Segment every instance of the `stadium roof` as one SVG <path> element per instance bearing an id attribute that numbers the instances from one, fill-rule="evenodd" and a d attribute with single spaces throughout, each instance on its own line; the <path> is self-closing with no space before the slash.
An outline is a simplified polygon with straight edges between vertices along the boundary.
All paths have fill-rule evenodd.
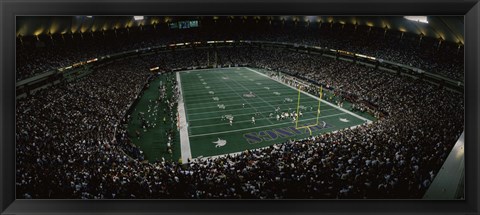
<path id="1" fill-rule="evenodd" d="M 384 28 L 417 34 L 422 34 L 427 37 L 439 38 L 456 43 L 464 43 L 464 20 L 462 16 L 427 16 L 428 23 L 409 20 L 401 16 L 247 16 L 227 16 L 217 17 L 210 16 L 203 19 L 248 19 L 273 20 L 291 22 L 330 23 L 353 24 Z M 19 16 L 17 19 L 17 36 L 22 36 L 46 34 L 85 32 L 118 29 L 143 25 L 149 25 L 173 22 L 178 20 L 193 19 L 197 19 L 200 17 L 177 17 L 155 16 L 145 16 L 144 18 L 129 16 L 46 16 L 39 17 L 25 16 Z"/>

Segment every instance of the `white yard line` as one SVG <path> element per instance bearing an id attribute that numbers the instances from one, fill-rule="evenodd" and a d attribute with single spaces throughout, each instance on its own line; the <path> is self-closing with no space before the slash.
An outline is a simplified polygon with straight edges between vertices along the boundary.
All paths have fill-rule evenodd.
<path id="1" fill-rule="evenodd" d="M 288 90 L 289 92 L 289 89 L 284 88 L 284 86 L 277 83 L 273 83 L 273 85 L 263 85 L 260 87 L 256 85 L 255 84 L 255 89 L 265 89 L 265 87 L 268 87 L 270 91 L 284 90 Z M 185 90 L 184 88 L 184 92 L 188 92 L 193 91 L 202 90 L 223 89 L 224 89 L 223 85 L 219 84 L 211 85 L 213 84 L 209 84 L 207 85 L 211 88 L 209 89 L 204 88 L 207 86 L 197 87 L 193 87 L 189 89 L 191 90 Z M 232 87 L 235 89 L 240 89 L 243 87 Z M 215 82 L 219 80 L 217 79 L 218 80 L 212 80 L 208 82 L 214 81 Z M 252 86 L 254 86 L 253 84 Z M 191 94 L 190 92 L 189 94 Z"/>
<path id="2" fill-rule="evenodd" d="M 215 127 L 221 125 L 229 126 L 229 124 L 227 120 L 225 120 L 226 122 L 227 123 L 210 124 L 206 125 L 194 126 L 190 126 L 190 129 L 194 129 L 208 127 Z M 252 123 L 252 120 L 249 119 L 249 120 L 236 121 L 233 123 L 237 124 L 244 123 L 249 122 L 247 123 Z M 268 120 L 269 122 L 271 121 L 267 118 L 256 118 L 256 122 L 262 121 L 264 120 Z M 248 114 L 251 115 L 253 114 Z M 236 114 L 235 116 L 237 116 Z"/>
<path id="3" fill-rule="evenodd" d="M 180 95 L 178 99 L 178 109 L 180 124 L 180 137 L 181 153 L 182 163 L 187 163 L 188 159 L 192 159 L 190 144 L 189 138 L 188 131 L 186 116 L 185 105 L 183 100 L 182 81 L 181 83 L 180 73 L 176 71 L 176 77 L 180 92 Z"/>
<path id="4" fill-rule="evenodd" d="M 231 109 L 225 109 L 224 111 L 224 109 L 216 111 L 205 112 L 191 113 L 190 112 L 190 116 L 199 115 L 201 115 L 213 113 L 227 113 L 238 110 L 246 110 L 253 109 L 255 108 L 245 107 L 247 108 Z"/>
<path id="5" fill-rule="evenodd" d="M 268 102 L 264 100 L 261 96 L 256 96 L 259 98 L 263 101 L 268 105 L 275 109 L 277 107 L 275 107 Z M 249 91 L 251 90 L 247 88 L 243 85 L 239 83 L 233 79 L 232 80 L 232 81 L 239 85 L 243 88 L 248 91 Z"/>
<path id="6" fill-rule="evenodd" d="M 190 135 L 190 137 L 209 136 L 207 135 L 221 134 L 235 132 L 240 131 L 251 130 L 260 128 L 276 126 L 278 125 L 291 124 L 294 126 L 294 122 L 293 124 L 292 121 L 287 121 L 289 122 L 275 124 L 273 125 L 269 125 L 254 127 L 241 129 L 225 131 L 221 132 L 206 133 L 204 134 Z M 347 114 L 348 113 L 338 113 L 340 114 L 335 114 L 322 117 L 318 117 L 321 118 L 327 118 L 335 116 Z M 299 122 L 304 121 L 315 119 L 317 119 L 316 117 L 314 118 L 299 120 Z"/>
<path id="7" fill-rule="evenodd" d="M 211 119 L 217 119 L 220 117 L 218 116 L 216 117 L 209 117 L 205 118 L 195 119 L 194 120 L 190 119 L 189 122 L 199 121 Z M 312 111 L 302 112 L 304 116 L 305 115 L 312 113 L 316 115 L 317 111 L 315 110 L 316 111 Z M 245 114 L 235 114 L 234 117 L 240 116 L 251 115 L 253 114 L 251 113 L 247 113 Z M 323 109 L 322 112 L 332 111 L 333 110 L 338 110 L 334 108 L 329 108 L 331 109 Z M 270 111 L 265 111 L 263 112 L 259 112 L 262 113 L 273 113 Z M 216 113 L 219 111 L 214 111 L 216 112 L 207 112 L 210 113 Z M 241 109 L 236 109 L 239 110 L 243 110 Z M 247 109 L 246 107 L 245 109 Z M 190 115 L 192 115 L 191 113 Z M 274 115 L 276 115 L 275 113 Z"/>
<path id="8" fill-rule="evenodd" d="M 211 106 L 206 106 L 194 108 L 188 108 L 189 111 L 202 109 L 217 108 L 219 107 L 217 105 L 213 105 Z M 218 101 L 220 103 L 224 104 L 226 107 L 231 106 L 235 106 L 245 104 L 243 103 L 230 103 Z M 296 109 L 296 102 L 286 103 L 276 104 L 277 106 L 294 105 Z M 302 103 L 304 107 L 306 103 L 307 104 L 316 104 L 319 102 L 315 101 L 310 101 L 312 102 L 306 102 Z M 261 102 L 252 102 L 249 104 L 259 104 L 266 103 L 263 101 Z M 212 104 L 212 102 L 206 102 L 204 103 L 193 103 L 196 104 Z M 273 101 L 268 101 L 271 102 L 281 102 L 281 100 L 271 100 Z M 235 102 L 238 100 L 231 100 L 231 102 Z M 234 110 L 242 110 L 240 109 L 231 109 Z"/>
<path id="9" fill-rule="evenodd" d="M 208 82 L 212 82 L 214 80 L 210 80 L 208 81 L 203 81 L 207 83 L 206 85 L 201 85 L 184 89 L 184 92 L 188 93 L 193 92 L 200 90 L 208 90 L 208 89 L 204 87 L 210 86 L 210 89 L 221 88 L 221 84 L 212 84 Z M 264 89 L 265 86 L 270 87 L 267 85 L 259 85 L 261 86 L 254 84 L 256 85 L 250 85 L 256 87 L 251 89 Z M 286 89 L 282 87 L 283 88 L 270 88 L 270 90 Z M 240 89 L 243 87 L 233 87 L 233 89 L 238 90 L 236 89 Z M 249 80 L 248 82 L 242 81 L 249 84 L 251 84 L 251 82 Z M 274 86 L 276 86 L 275 84 Z"/>
<path id="10" fill-rule="evenodd" d="M 201 99 L 199 99 L 192 101 L 188 99 L 184 99 L 189 103 L 192 103 L 199 106 L 203 106 L 203 104 L 211 104 L 213 99 L 211 98 L 216 97 L 223 97 L 226 95 L 220 95 L 214 94 L 209 96 L 212 96 Z M 239 100 L 233 97 L 229 97 L 231 98 L 223 99 L 219 100 L 214 102 L 234 102 Z M 279 102 L 283 101 L 279 99 L 289 98 L 293 96 L 293 95 L 290 95 L 290 97 L 287 97 L 277 96 L 281 98 L 273 99 L 272 99 L 267 102 Z M 263 102 L 251 102 L 254 103 L 265 103 L 265 101 L 261 101 Z M 292 101 L 296 106 L 296 101 Z M 236 91 L 232 91 L 233 94 Z M 199 102 L 199 101 L 203 101 L 204 102 Z M 272 95 L 272 97 L 274 96 L 276 95 Z M 295 98 L 296 96 L 296 95 L 294 96 Z M 259 94 L 254 94 L 257 95 Z"/>
<path id="11" fill-rule="evenodd" d="M 359 119 L 363 120 L 369 123 L 372 122 L 372 121 L 356 114 L 352 112 L 337 106 L 331 103 L 324 100 L 321 100 L 321 102 L 347 113 L 354 116 Z M 295 88 L 278 80 L 272 78 L 264 74 L 250 68 L 246 67 L 244 68 L 258 74 L 259 75 L 264 76 L 272 80 L 276 81 L 289 87 L 295 90 L 299 90 Z M 304 94 L 311 97 L 316 99 L 318 100 L 320 99 L 310 94 L 303 91 L 300 91 Z"/>
<path id="12" fill-rule="evenodd" d="M 260 112 L 255 107 L 251 105 L 249 101 L 244 98 L 243 97 L 243 96 L 239 94 L 234 90 L 227 84 L 225 82 L 221 82 L 224 84 L 231 89 L 232 89 L 233 92 L 247 103 L 251 107 L 257 112 Z M 260 114 L 264 117 L 263 118 L 267 120 L 271 125 L 275 123 L 270 122 L 272 121 L 270 120 L 262 114 Z"/>
<path id="13" fill-rule="evenodd" d="M 195 102 L 195 104 L 198 104 L 198 101 L 204 101 L 209 100 L 212 98 L 210 97 L 218 96 L 222 96 L 231 94 L 232 93 L 231 89 L 227 94 L 224 90 L 220 93 L 215 92 L 215 90 L 210 89 L 204 91 L 213 91 L 214 93 L 215 94 L 210 94 L 202 91 L 202 93 L 192 94 L 188 96 L 192 98 L 185 98 L 185 101 L 191 102 Z M 285 89 L 284 87 L 284 93 L 280 90 L 271 90 L 270 89 L 268 93 L 259 93 L 255 95 L 259 95 L 263 96 L 280 97 L 285 97 L 292 96 L 297 97 L 297 93 L 285 93 L 285 92 L 289 91 L 291 91 L 291 89 Z M 279 95 L 274 95 L 273 92 L 277 92 L 282 93 Z M 263 89 L 257 88 L 259 89 L 254 89 L 255 91 L 262 90 L 266 90 L 262 88 Z M 196 90 L 197 93 L 200 90 Z"/>
<path id="14" fill-rule="evenodd" d="M 197 115 L 201 115 L 213 113 L 229 113 L 233 111 L 242 110 L 247 110 L 252 109 L 254 108 L 250 108 L 246 107 L 247 108 L 230 109 L 220 110 L 216 111 L 202 112 L 194 113 L 190 113 L 189 116 Z M 331 110 L 329 109 L 323 109 L 326 110 Z M 279 106 L 281 106 L 280 104 Z M 335 107 L 334 109 L 336 109 Z"/>

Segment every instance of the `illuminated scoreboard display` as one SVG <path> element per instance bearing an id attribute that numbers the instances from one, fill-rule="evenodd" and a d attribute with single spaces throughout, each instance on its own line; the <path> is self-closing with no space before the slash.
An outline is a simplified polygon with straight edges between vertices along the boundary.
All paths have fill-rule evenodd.
<path id="1" fill-rule="evenodd" d="M 199 25 L 197 20 L 192 20 L 190 21 L 181 21 L 170 23 L 169 26 L 172 29 L 185 29 L 198 27 Z"/>

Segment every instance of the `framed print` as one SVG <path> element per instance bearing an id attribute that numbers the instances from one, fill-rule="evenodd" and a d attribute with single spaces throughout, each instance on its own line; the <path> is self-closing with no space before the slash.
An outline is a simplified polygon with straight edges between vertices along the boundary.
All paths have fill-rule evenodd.
<path id="1" fill-rule="evenodd" d="M 1 186 L 1 214 L 150 213 L 311 213 L 342 214 L 379 212 L 383 213 L 420 214 L 429 213 L 478 214 L 478 60 L 478 1 L 456 2 L 451 1 L 331 2 L 324 1 L 280 2 L 257 1 L 199 2 L 186 0 L 175 2 L 150 1 L 56 2 L 2 1 L 2 39 Z"/>

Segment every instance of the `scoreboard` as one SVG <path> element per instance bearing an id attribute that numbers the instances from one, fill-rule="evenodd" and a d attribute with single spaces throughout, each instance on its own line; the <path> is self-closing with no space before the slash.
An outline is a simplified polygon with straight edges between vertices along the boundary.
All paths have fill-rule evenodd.
<path id="1" fill-rule="evenodd" d="M 172 29 L 183 29 L 194 28 L 199 26 L 198 21 L 199 20 L 192 20 L 188 21 L 181 21 L 170 23 L 169 26 Z"/>

